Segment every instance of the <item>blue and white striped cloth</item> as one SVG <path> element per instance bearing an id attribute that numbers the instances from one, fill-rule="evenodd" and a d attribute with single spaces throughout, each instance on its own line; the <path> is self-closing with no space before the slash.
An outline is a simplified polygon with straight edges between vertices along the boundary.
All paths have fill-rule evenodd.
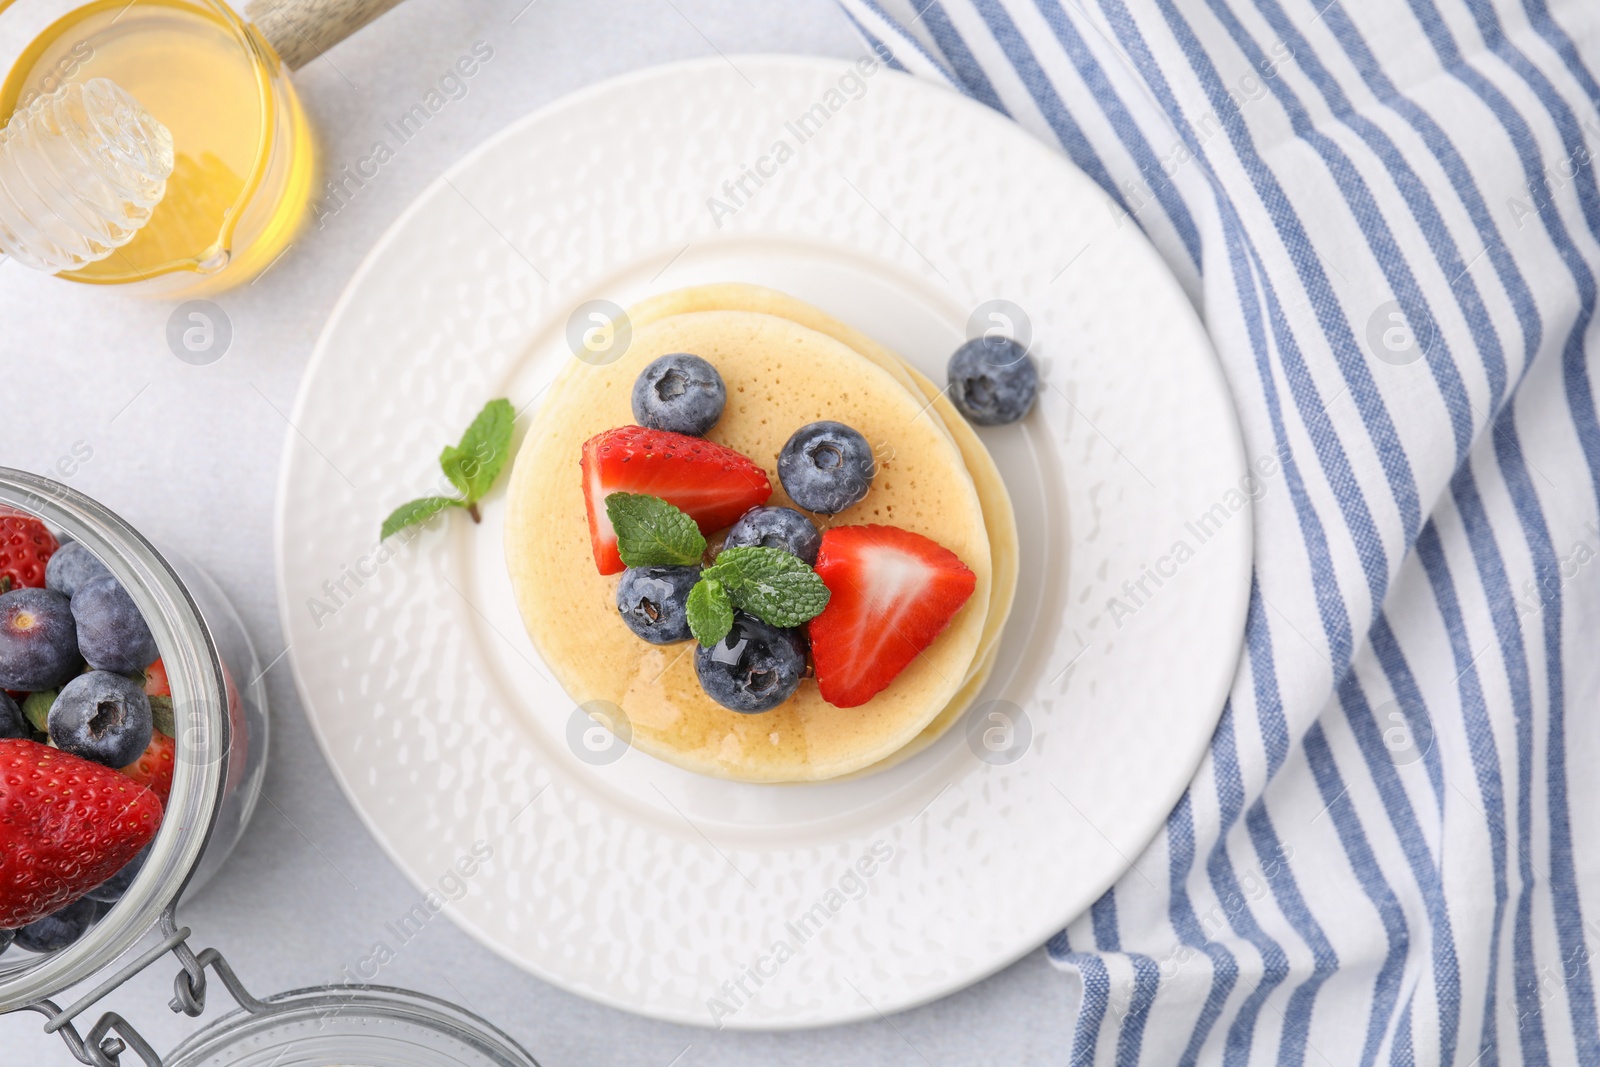
<path id="1" fill-rule="evenodd" d="M 1082 0 L 840 0 L 866 38 L 911 72 L 946 79 L 1063 148 L 1149 235 L 1203 313 L 1234 392 L 1249 456 L 1281 455 L 1284 480 L 1260 501 L 1246 653 L 1207 759 L 1138 868 L 1049 944 L 1051 956 L 1083 985 L 1069 1064 L 1600 1064 L 1592 954 L 1600 935 L 1600 430 L 1591 380 L 1600 235 L 1600 1 L 1519 0 Z"/>

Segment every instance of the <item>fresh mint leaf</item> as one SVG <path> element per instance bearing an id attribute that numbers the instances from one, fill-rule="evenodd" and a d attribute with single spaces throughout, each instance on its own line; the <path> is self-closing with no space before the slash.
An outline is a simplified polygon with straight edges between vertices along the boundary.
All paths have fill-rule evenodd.
<path id="1" fill-rule="evenodd" d="M 464 498 L 471 498 L 471 483 L 466 470 L 469 460 L 457 447 L 446 445 L 439 457 L 440 467 L 451 484 Z"/>
<path id="2" fill-rule="evenodd" d="M 658 497 L 618 492 L 610 494 L 605 499 L 606 511 L 617 537 L 618 551 L 623 563 L 630 567 L 665 565 L 685 566 L 699 563 L 707 545 L 693 519 L 684 512 Z"/>
<path id="3" fill-rule="evenodd" d="M 383 523 L 381 537 L 385 539 L 402 529 L 431 517 L 448 507 L 464 507 L 476 522 L 481 520 L 478 503 L 488 492 L 504 466 L 509 453 L 516 412 L 508 400 L 500 397 L 487 403 L 464 433 L 459 444 L 445 447 L 439 457 L 440 466 L 452 486 L 462 495 L 458 498 L 435 496 L 412 501 L 396 509 Z"/>
<path id="4" fill-rule="evenodd" d="M 724 638 L 732 628 L 733 618 L 733 608 L 725 588 L 718 580 L 702 578 L 692 589 L 686 601 L 686 614 L 691 631 L 701 644 L 708 647 L 714 646 Z"/>
<path id="5" fill-rule="evenodd" d="M 776 575 L 762 582 L 739 586 L 731 596 L 739 608 L 775 626 L 790 627 L 801 625 L 822 612 L 829 601 L 830 593 L 818 575 L 808 569 L 806 571 Z"/>
<path id="6" fill-rule="evenodd" d="M 426 497 L 401 505 L 384 520 L 380 537 L 384 540 L 405 528 L 425 521 L 447 508 L 464 506 L 464 502 L 444 497 Z"/>
<path id="7" fill-rule="evenodd" d="M 464 433 L 458 446 L 446 446 L 440 457 L 440 464 L 446 476 L 463 495 L 469 507 L 485 496 L 502 469 L 508 456 L 516 412 L 508 400 L 501 398 L 488 402 Z"/>
<path id="8" fill-rule="evenodd" d="M 800 558 L 781 550 L 763 546 L 745 546 L 724 550 L 703 574 L 703 580 L 713 580 L 724 586 L 733 606 L 756 616 L 771 625 L 786 627 L 798 626 L 821 613 L 829 601 L 830 593 L 820 576 Z"/>

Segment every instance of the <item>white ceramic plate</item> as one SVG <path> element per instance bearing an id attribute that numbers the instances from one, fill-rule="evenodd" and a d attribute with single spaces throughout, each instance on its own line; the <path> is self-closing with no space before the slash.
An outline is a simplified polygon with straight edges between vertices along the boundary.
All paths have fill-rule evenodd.
<path id="1" fill-rule="evenodd" d="M 295 408 L 279 488 L 277 546 L 282 619 L 305 708 L 336 776 L 373 833 L 420 889 L 437 891 L 461 856 L 493 850 L 446 913 L 486 945 L 543 979 L 620 1008 L 690 1024 L 770 1029 L 838 1023 L 902 1009 L 960 988 L 1016 960 L 1093 902 L 1152 837 L 1199 762 L 1236 666 L 1249 585 L 1251 514 L 1237 488 L 1245 469 L 1236 420 L 1198 316 L 1141 234 L 1065 159 L 980 105 L 880 67 L 866 75 L 841 60 L 739 57 L 661 67 L 602 84 L 527 117 L 471 153 L 413 203 L 358 270 L 322 335 Z M 855 781 L 774 788 L 695 777 L 624 747 L 601 753 L 522 631 L 503 564 L 500 491 L 489 499 L 481 526 L 456 511 L 391 552 L 377 552 L 378 523 L 395 504 L 439 485 L 435 457 L 487 399 L 504 394 L 525 409 L 571 353 L 566 326 L 574 307 L 723 279 L 771 285 L 814 303 L 898 350 L 935 380 L 982 303 L 1003 298 L 1023 310 L 1046 384 L 1024 424 L 983 432 L 1008 482 L 1022 530 L 1021 590 L 991 685 L 965 723 L 904 765 Z"/>

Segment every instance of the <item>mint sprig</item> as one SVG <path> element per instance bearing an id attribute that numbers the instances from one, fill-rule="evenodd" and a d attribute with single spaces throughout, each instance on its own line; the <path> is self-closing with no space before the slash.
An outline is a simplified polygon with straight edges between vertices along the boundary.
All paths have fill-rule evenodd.
<path id="1" fill-rule="evenodd" d="M 701 580 L 691 591 L 686 608 L 691 631 L 703 646 L 714 646 L 731 631 L 734 609 L 753 615 L 773 626 L 795 627 L 822 613 L 831 594 L 819 575 L 801 559 L 781 550 L 763 546 L 745 546 L 724 550 L 702 574 Z"/>
<path id="2" fill-rule="evenodd" d="M 651 495 L 616 492 L 605 497 L 605 508 L 617 537 L 618 553 L 627 567 L 670 565 L 687 566 L 699 563 L 706 549 L 706 542 L 693 518 L 663 499 Z"/>
<path id="3" fill-rule="evenodd" d="M 829 602 L 830 592 L 818 574 L 801 559 L 783 550 L 762 546 L 745 546 L 728 549 L 717 556 L 714 564 L 703 572 L 701 581 L 716 581 L 724 587 L 733 606 L 758 617 L 771 625 L 786 627 L 798 626 L 820 613 Z"/>
<path id="4" fill-rule="evenodd" d="M 487 403 L 464 433 L 458 445 L 444 447 L 438 460 L 444 475 L 461 496 L 430 496 L 411 501 L 394 510 L 382 523 L 381 538 L 385 539 L 412 525 L 423 522 L 450 507 L 465 508 L 476 523 L 482 519 L 477 504 L 489 491 L 508 458 L 516 412 L 508 400 L 500 398 Z"/>
<path id="5" fill-rule="evenodd" d="M 822 613 L 831 595 L 819 575 L 800 558 L 778 549 L 762 546 L 725 548 L 704 571 L 686 599 L 685 608 L 690 630 L 701 644 L 710 647 L 721 641 L 732 628 L 735 610 L 747 612 L 774 626 L 795 627 Z M 626 567 L 690 566 L 701 562 L 707 543 L 694 520 L 679 508 L 653 495 L 618 492 L 607 495 L 604 505 L 617 537 L 618 553 Z"/>

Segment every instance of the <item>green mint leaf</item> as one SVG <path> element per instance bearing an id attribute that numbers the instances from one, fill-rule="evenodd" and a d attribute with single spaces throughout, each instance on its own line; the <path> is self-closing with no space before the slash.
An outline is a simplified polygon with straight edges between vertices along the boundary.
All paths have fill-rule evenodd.
<path id="1" fill-rule="evenodd" d="M 831 594 L 816 572 L 798 557 L 778 549 L 761 546 L 746 546 L 724 550 L 703 576 L 724 585 L 733 606 L 756 616 L 772 626 L 796 627 L 821 613 Z"/>
<path id="2" fill-rule="evenodd" d="M 384 520 L 379 538 L 385 539 L 405 528 L 418 523 L 424 522 L 446 508 L 464 506 L 463 502 L 444 497 L 427 497 L 412 501 L 399 507 Z"/>
<path id="3" fill-rule="evenodd" d="M 723 639 L 733 627 L 733 609 L 727 592 L 721 583 L 714 579 L 701 579 L 692 589 L 686 601 L 686 614 L 691 631 L 701 644 L 708 647 L 715 645 Z"/>
<path id="4" fill-rule="evenodd" d="M 155 730 L 171 738 L 176 738 L 176 726 L 172 700 L 171 696 L 150 696 L 149 701 Z"/>
<path id="5" fill-rule="evenodd" d="M 732 596 L 739 609 L 755 615 L 771 625 L 783 627 L 799 626 L 822 612 L 829 601 L 830 592 L 817 574 L 809 569 L 803 572 L 776 575 L 759 583 L 740 586 Z"/>
<path id="6" fill-rule="evenodd" d="M 48 713 L 57 695 L 56 689 L 29 693 L 24 700 L 21 709 L 29 722 L 40 732 L 48 732 Z"/>
<path id="7" fill-rule="evenodd" d="M 693 519 L 676 507 L 653 495 L 620 493 L 609 494 L 605 501 L 606 510 L 616 534 L 620 558 L 629 567 L 664 565 L 692 565 L 699 562 L 706 548 L 706 543 Z"/>
<path id="8" fill-rule="evenodd" d="M 445 447 L 438 458 L 441 468 L 453 487 L 462 495 L 459 499 L 434 496 L 412 501 L 396 509 L 383 523 L 381 537 L 385 539 L 408 526 L 427 520 L 447 507 L 456 506 L 466 508 L 476 523 L 481 518 L 477 503 L 489 490 L 503 468 L 509 455 L 515 412 L 508 400 L 501 398 L 488 402 L 464 433 L 458 445 Z"/>
<path id="9" fill-rule="evenodd" d="M 439 457 L 439 465 L 452 485 L 465 498 L 471 498 L 471 483 L 466 470 L 470 457 L 465 456 L 457 446 L 446 445 Z"/>
<path id="10" fill-rule="evenodd" d="M 458 445 L 446 447 L 441 453 L 440 464 L 446 476 L 463 495 L 468 506 L 485 496 L 505 464 L 510 448 L 515 412 L 509 401 L 502 398 L 488 402 L 464 433 Z"/>

